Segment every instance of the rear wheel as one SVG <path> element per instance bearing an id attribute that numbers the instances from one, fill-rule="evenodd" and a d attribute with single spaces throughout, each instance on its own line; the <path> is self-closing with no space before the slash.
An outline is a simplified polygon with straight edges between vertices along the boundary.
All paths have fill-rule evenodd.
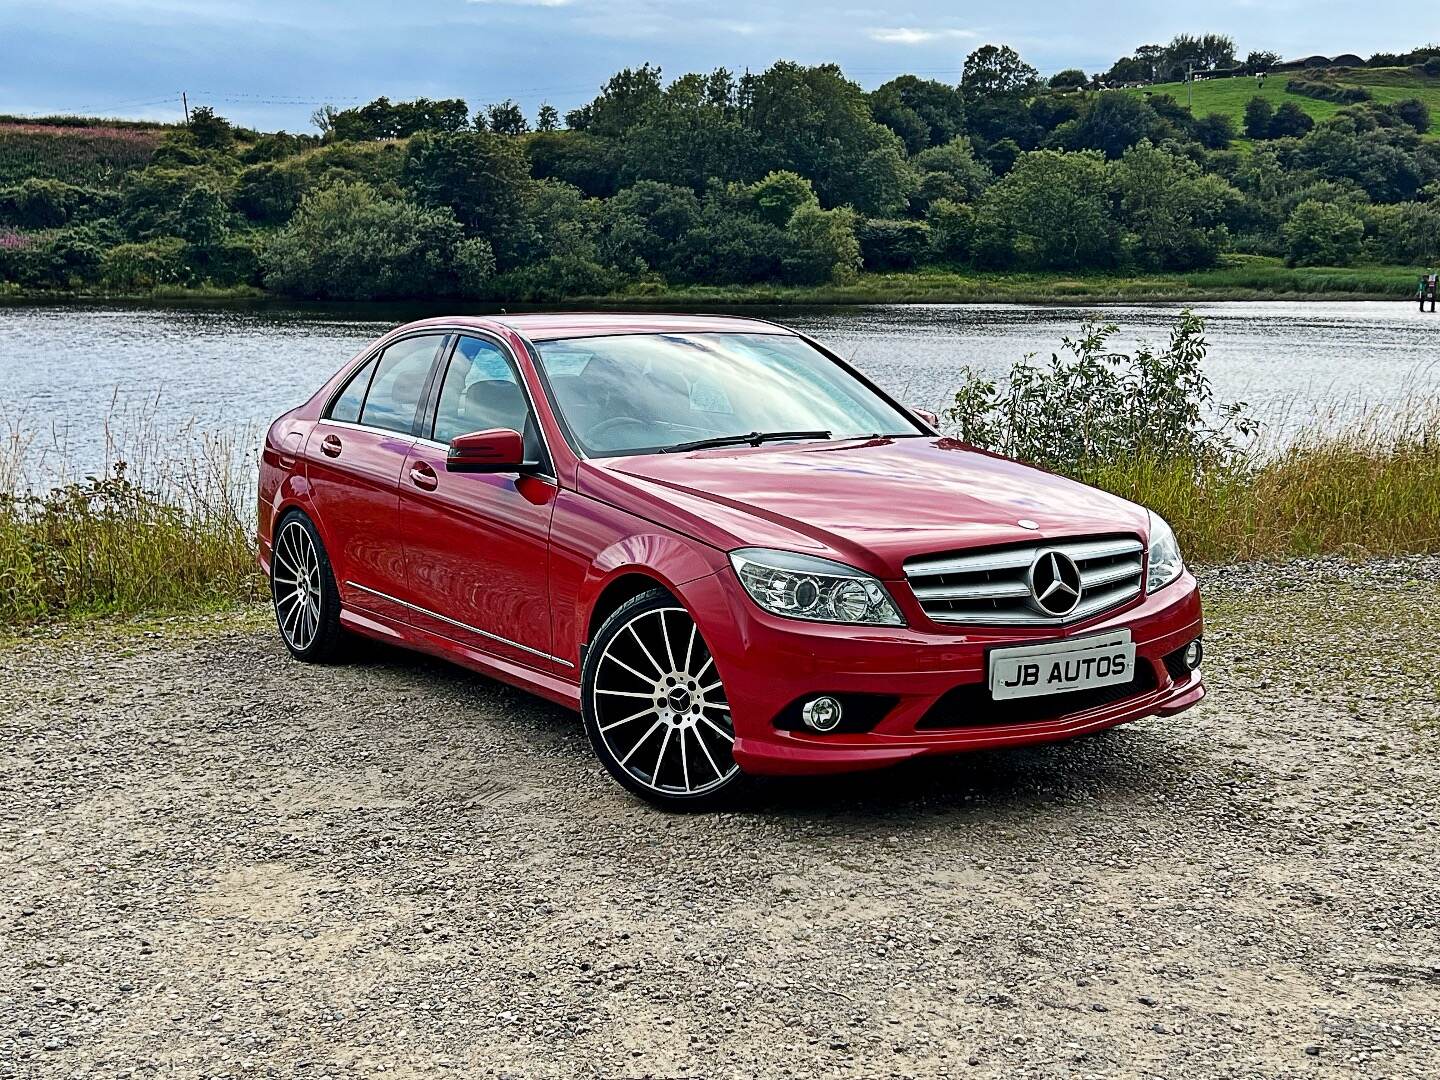
<path id="1" fill-rule="evenodd" d="M 627 602 L 606 620 L 588 649 L 582 682 L 584 723 L 596 753 L 609 772 L 627 789 L 656 804 L 677 809 L 711 806 L 733 787 L 741 774 L 733 758 L 734 730 L 724 689 L 709 649 L 688 611 L 667 593 L 655 589 Z"/>
<path id="2" fill-rule="evenodd" d="M 303 513 L 294 510 L 282 518 L 276 531 L 271 556 L 271 592 L 277 623 L 283 641 L 291 654 L 302 661 L 321 662 L 335 658 L 343 634 L 339 621 L 339 595 L 330 562 L 314 525 Z"/>

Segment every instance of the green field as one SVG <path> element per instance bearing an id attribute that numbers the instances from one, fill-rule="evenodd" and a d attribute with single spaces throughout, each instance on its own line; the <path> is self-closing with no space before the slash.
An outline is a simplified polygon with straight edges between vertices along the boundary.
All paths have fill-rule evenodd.
<path id="1" fill-rule="evenodd" d="M 1333 117 L 1344 105 L 1288 92 L 1285 87 L 1294 74 L 1269 75 L 1263 88 L 1257 88 L 1255 79 L 1249 76 L 1197 81 L 1190 88 L 1183 82 L 1158 84 L 1127 91 L 1136 95 L 1167 94 L 1183 105 L 1189 103 L 1193 94 L 1193 112 L 1197 117 L 1216 112 L 1229 116 L 1235 123 L 1237 131 L 1243 131 L 1245 105 L 1255 96 L 1261 96 L 1276 107 L 1286 101 L 1296 103 L 1318 122 Z M 1378 68 L 1374 69 L 1344 69 L 1324 80 L 1342 86 L 1364 86 L 1376 102 L 1387 104 L 1409 98 L 1420 98 L 1440 122 L 1440 78 L 1429 78 L 1409 68 Z"/>

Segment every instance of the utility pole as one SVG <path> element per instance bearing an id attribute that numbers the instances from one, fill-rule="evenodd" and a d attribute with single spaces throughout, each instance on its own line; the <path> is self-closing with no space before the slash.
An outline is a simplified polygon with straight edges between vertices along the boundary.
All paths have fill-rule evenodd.
<path id="1" fill-rule="evenodd" d="M 188 108 L 188 101 L 186 92 L 182 90 L 182 107 L 184 111 L 185 118 L 185 122 L 188 128 L 190 121 L 190 116 Z"/>
<path id="2" fill-rule="evenodd" d="M 1189 59 L 1186 63 L 1187 101 L 1187 107 L 1193 111 L 1193 92 L 1194 70 L 1194 61 Z"/>

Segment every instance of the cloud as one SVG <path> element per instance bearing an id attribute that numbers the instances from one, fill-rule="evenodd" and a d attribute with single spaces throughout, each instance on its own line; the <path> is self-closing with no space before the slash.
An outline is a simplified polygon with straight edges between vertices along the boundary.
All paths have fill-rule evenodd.
<path id="1" fill-rule="evenodd" d="M 925 44 L 944 40 L 967 39 L 977 37 L 976 33 L 970 30 L 946 28 L 921 28 L 899 27 L 897 28 L 874 28 L 869 31 L 868 36 L 874 41 L 886 44 L 913 45 Z"/>

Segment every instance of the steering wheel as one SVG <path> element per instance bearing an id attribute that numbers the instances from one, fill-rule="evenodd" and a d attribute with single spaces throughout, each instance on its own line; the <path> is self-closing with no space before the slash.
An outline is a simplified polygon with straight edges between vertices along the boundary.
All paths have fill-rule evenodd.
<path id="1" fill-rule="evenodd" d="M 589 430 L 587 434 L 589 441 L 602 447 L 606 445 L 606 436 L 626 425 L 646 426 L 646 422 L 630 416 L 617 416 L 602 421 Z"/>

